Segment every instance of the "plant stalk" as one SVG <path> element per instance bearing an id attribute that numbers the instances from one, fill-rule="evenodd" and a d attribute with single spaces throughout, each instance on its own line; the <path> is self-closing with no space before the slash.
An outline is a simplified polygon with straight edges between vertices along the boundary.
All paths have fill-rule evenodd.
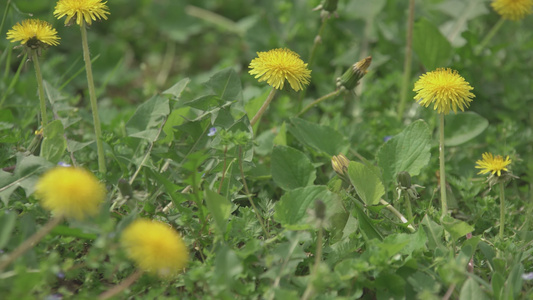
<path id="1" fill-rule="evenodd" d="M 99 171 L 103 176 L 106 172 L 106 168 L 105 157 L 101 136 L 102 136 L 100 120 L 99 119 L 97 102 L 91 63 L 87 37 L 87 33 L 85 21 L 82 21 L 80 28 L 81 32 L 83 52 L 87 77 L 89 93 L 94 125 L 96 139 Z"/>
<path id="2" fill-rule="evenodd" d="M 43 238 L 64 219 L 62 216 L 56 216 L 51 219 L 42 227 L 35 233 L 15 249 L 7 258 L 0 262 L 0 272 L 6 268 L 10 264 L 30 249 L 32 248 Z"/>
<path id="3" fill-rule="evenodd" d="M 143 273 L 141 270 L 138 270 L 129 276 L 119 284 L 106 291 L 99 295 L 99 300 L 103 300 L 108 299 L 118 294 L 123 291 L 140 278 Z"/>
<path id="4" fill-rule="evenodd" d="M 502 241 L 503 241 L 504 234 L 505 220 L 505 202 L 504 183 L 502 182 L 499 183 L 500 195 L 500 221 L 499 236 Z"/>
<path id="5" fill-rule="evenodd" d="M 37 79 L 38 91 L 40 104 L 41 116 L 42 125 L 43 129 L 48 124 L 48 121 L 46 111 L 46 103 L 44 89 L 43 84 L 43 80 L 41 71 L 38 59 L 37 50 L 32 49 L 31 52 L 31 56 L 34 66 Z M 46 132 L 43 131 L 43 136 L 46 136 Z"/>
<path id="6" fill-rule="evenodd" d="M 322 259 L 322 242 L 323 238 L 322 221 L 321 221 L 319 226 L 317 240 L 317 244 L 316 249 L 314 266 L 309 280 L 305 291 L 301 299 L 304 300 L 310 299 L 312 295 L 314 289 L 313 286 L 313 282 L 316 276 L 318 269 L 320 263 Z"/>
<path id="7" fill-rule="evenodd" d="M 487 46 L 490 41 L 499 30 L 502 26 L 506 19 L 500 18 L 498 22 L 493 26 L 489 32 L 482 41 L 475 49 L 474 53 L 475 55 L 479 55 L 483 49 Z"/>
<path id="8" fill-rule="evenodd" d="M 261 117 L 268 107 L 270 103 L 273 99 L 277 89 L 273 88 L 272 89 L 267 97 L 267 98 L 259 110 L 250 122 L 251 126 L 253 127 Z"/>
<path id="9" fill-rule="evenodd" d="M 447 204 L 446 189 L 445 168 L 444 147 L 444 114 L 440 112 L 439 117 L 439 149 L 440 181 L 440 186 L 441 202 L 442 216 L 444 217 L 447 213 L 448 208 Z"/>
<path id="10" fill-rule="evenodd" d="M 322 102 L 330 98 L 337 96 L 342 90 L 340 89 L 338 89 L 321 97 L 317 99 L 308 105 L 303 109 L 296 115 L 298 117 L 307 112 L 308 110 Z"/>

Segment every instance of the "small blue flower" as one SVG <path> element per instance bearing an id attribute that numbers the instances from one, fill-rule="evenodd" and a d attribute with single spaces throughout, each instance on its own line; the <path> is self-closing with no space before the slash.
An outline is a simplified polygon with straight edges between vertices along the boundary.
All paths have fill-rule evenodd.
<path id="1" fill-rule="evenodd" d="M 214 127 L 211 127 L 209 130 L 209 134 L 208 132 L 207 136 L 211 136 L 210 137 L 215 135 L 217 131 L 218 130 Z"/>
<path id="2" fill-rule="evenodd" d="M 526 273 L 522 274 L 522 279 L 527 280 L 533 280 L 533 272 L 529 272 L 531 273 Z"/>
<path id="3" fill-rule="evenodd" d="M 60 161 L 59 163 L 58 161 L 58 166 L 65 167 L 71 167 L 71 165 L 67 163 Z"/>
<path id="4" fill-rule="evenodd" d="M 65 274 L 64 273 L 60 271 L 61 272 L 56 273 L 56 276 L 60 279 L 64 279 L 65 278 Z"/>
<path id="5" fill-rule="evenodd" d="M 383 139 L 384 142 L 386 142 L 392 138 L 392 136 L 388 135 L 389 136 L 385 136 Z"/>
<path id="6" fill-rule="evenodd" d="M 60 293 L 57 293 L 49 295 L 44 298 L 46 300 L 59 300 L 63 299 L 63 295 Z"/>

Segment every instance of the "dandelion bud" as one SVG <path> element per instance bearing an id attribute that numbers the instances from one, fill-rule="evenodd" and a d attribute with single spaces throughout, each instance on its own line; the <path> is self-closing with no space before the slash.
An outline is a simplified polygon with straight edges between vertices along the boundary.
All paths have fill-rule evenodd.
<path id="1" fill-rule="evenodd" d="M 343 154 L 340 154 L 336 156 L 333 156 L 331 160 L 332 164 L 332 166 L 334 170 L 340 178 L 347 182 L 349 182 L 347 175 L 348 166 L 350 162 Z"/>
<path id="2" fill-rule="evenodd" d="M 362 77 L 367 73 L 367 69 L 370 65 L 372 60 L 372 56 L 370 56 L 356 63 L 347 70 L 341 77 L 337 78 L 337 87 L 343 87 L 348 90 L 351 90 L 356 87 Z"/>
<path id="3" fill-rule="evenodd" d="M 326 216 L 326 207 L 323 201 L 322 201 L 318 199 L 315 202 L 315 217 L 320 220 L 324 221 Z"/>
<path id="4" fill-rule="evenodd" d="M 322 3 L 322 8 L 323 10 L 328 12 L 331 13 L 335 12 L 337 9 L 338 0 L 324 0 Z"/>
<path id="5" fill-rule="evenodd" d="M 397 173 L 397 180 L 398 184 L 401 188 L 408 189 L 411 187 L 411 177 L 409 173 L 405 171 L 404 171 Z"/>

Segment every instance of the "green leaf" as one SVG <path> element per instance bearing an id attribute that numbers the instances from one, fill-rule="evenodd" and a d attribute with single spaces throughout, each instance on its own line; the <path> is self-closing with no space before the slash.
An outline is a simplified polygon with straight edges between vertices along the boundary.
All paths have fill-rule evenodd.
<path id="1" fill-rule="evenodd" d="M 442 242 L 443 230 L 442 226 L 441 226 L 433 221 L 427 216 L 429 215 L 425 215 L 421 223 L 420 223 L 425 231 L 428 239 L 428 247 L 433 250 L 437 248 L 439 248 L 443 247 Z"/>
<path id="2" fill-rule="evenodd" d="M 327 208 L 326 213 L 326 218 L 336 212 L 342 209 L 342 203 L 337 194 L 331 193 L 326 186 L 306 186 L 308 187 L 299 188 L 286 192 L 276 204 L 275 208 L 274 219 L 288 229 L 293 230 L 298 230 L 310 228 L 310 224 L 308 222 L 308 209 L 314 209 L 315 200 L 319 199 L 324 202 Z"/>
<path id="3" fill-rule="evenodd" d="M 474 227 L 473 227 L 466 223 L 462 221 L 453 218 L 449 216 L 445 216 L 445 217 L 442 222 L 442 224 L 446 230 L 450 233 L 452 237 L 455 241 L 461 237 L 465 236 L 466 234 L 474 231 Z"/>
<path id="4" fill-rule="evenodd" d="M 13 212 L 8 211 L 4 211 L 0 217 L 0 249 L 3 249 L 8 242 L 10 237 L 11 237 L 15 224 L 15 222 L 17 218 L 17 214 Z"/>
<path id="5" fill-rule="evenodd" d="M 374 169 L 361 163 L 352 161 L 348 167 L 348 175 L 352 184 L 356 190 L 357 194 L 366 205 L 374 205 L 378 203 L 380 199 L 385 193 L 384 187 L 379 177 L 374 171 Z"/>
<path id="6" fill-rule="evenodd" d="M 209 190 L 205 190 L 205 198 L 207 207 L 213 217 L 216 225 L 222 235 L 224 235 L 226 231 L 227 224 L 227 220 L 228 220 L 231 212 L 231 208 L 232 204 L 224 197 L 213 191 Z"/>
<path id="7" fill-rule="evenodd" d="M 473 299 L 480 300 L 489 299 L 487 296 L 479 286 L 479 284 L 471 277 L 469 277 L 463 285 L 460 292 L 459 299 L 462 300 L 469 300 Z"/>
<path id="8" fill-rule="evenodd" d="M 179 99 L 181 95 L 181 94 L 188 84 L 189 84 L 190 80 L 189 78 L 184 78 L 175 84 L 170 88 L 162 92 L 162 94 L 168 94 L 173 96 L 175 100 L 176 99 Z"/>
<path id="9" fill-rule="evenodd" d="M 17 161 L 15 170 L 13 174 L 0 170 L 0 198 L 4 205 L 7 206 L 11 195 L 18 187 L 22 187 L 27 195 L 31 195 L 34 190 L 38 175 L 43 169 L 51 167 L 53 165 L 44 158 L 31 155 L 27 156 L 22 153 L 17 153 Z"/>
<path id="10" fill-rule="evenodd" d="M 281 126 L 278 127 L 278 131 L 273 141 L 274 145 L 287 145 L 287 133 L 286 124 L 284 121 Z"/>
<path id="11" fill-rule="evenodd" d="M 308 157 L 302 152 L 293 148 L 279 145 L 275 147 L 272 152 L 271 165 L 271 172 L 273 180 L 282 188 L 285 190 L 289 190 L 310 185 L 311 185 L 316 178 L 316 171 Z"/>
<path id="12" fill-rule="evenodd" d="M 170 112 L 169 101 L 167 98 L 160 95 L 156 95 L 138 107 L 134 114 L 126 124 L 126 130 L 129 136 L 144 139 L 154 143 L 160 124 Z"/>
<path id="13" fill-rule="evenodd" d="M 395 136 L 385 143 L 378 151 L 377 155 L 378 165 L 383 169 L 383 180 L 387 183 L 395 179 L 396 175 L 402 171 L 408 172 L 411 176 L 415 176 L 419 174 L 421 169 L 427 165 L 431 156 L 430 149 L 430 132 L 426 123 L 422 119 L 412 123 L 399 134 Z"/>
<path id="14" fill-rule="evenodd" d="M 64 136 L 64 129 L 62 124 L 60 120 L 54 120 L 47 125 L 44 129 L 44 138 L 41 145 L 41 156 L 53 163 L 58 163 L 65 151 L 67 146 L 67 142 Z"/>
<path id="15" fill-rule="evenodd" d="M 383 240 L 383 236 L 377 228 L 373 225 L 372 221 L 366 214 L 363 210 L 360 203 L 354 199 L 355 205 L 354 204 L 355 214 L 358 221 L 359 227 L 364 237 L 368 240 L 374 239 Z"/>
<path id="16" fill-rule="evenodd" d="M 233 102 L 242 100 L 242 87 L 239 75 L 231 68 L 227 68 L 213 75 L 206 84 L 208 88 L 224 102 Z"/>
<path id="17" fill-rule="evenodd" d="M 74 237 L 84 239 L 90 240 L 94 240 L 99 236 L 96 234 L 83 232 L 82 229 L 78 228 L 72 228 L 68 226 L 62 225 L 57 225 L 51 232 L 51 233 L 57 235 Z"/>
<path id="18" fill-rule="evenodd" d="M 435 68 L 446 66 L 448 61 L 451 57 L 452 53 L 452 48 L 450 43 L 441 33 L 437 27 L 426 19 L 423 18 L 416 22 L 413 29 L 413 48 L 418 57 L 428 72 L 437 69 Z"/>
<path id="19" fill-rule="evenodd" d="M 302 143 L 330 156 L 337 155 L 344 152 L 348 149 L 348 143 L 345 137 L 337 131 L 330 127 L 306 121 L 307 120 L 296 118 L 290 118 L 291 126 L 288 127 L 290 133 Z"/>
<path id="20" fill-rule="evenodd" d="M 465 143 L 476 137 L 480 134 L 487 128 L 489 124 L 488 120 L 479 115 L 474 112 L 463 112 L 456 114 L 451 114 L 446 116 L 445 135 L 445 146 L 457 146 Z"/>

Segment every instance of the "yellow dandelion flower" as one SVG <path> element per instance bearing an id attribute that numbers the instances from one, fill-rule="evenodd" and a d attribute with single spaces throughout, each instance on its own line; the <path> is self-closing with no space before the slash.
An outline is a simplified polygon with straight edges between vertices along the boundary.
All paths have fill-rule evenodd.
<path id="1" fill-rule="evenodd" d="M 82 168 L 72 167 L 55 167 L 42 175 L 36 185 L 36 197 L 40 199 L 43 207 L 53 212 L 58 215 L 76 219 L 82 219 L 89 215 L 95 215 L 99 210 L 100 204 L 104 201 L 106 193 L 104 185 L 90 172 Z"/>
<path id="2" fill-rule="evenodd" d="M 427 107 L 434 102 L 434 109 L 438 111 L 438 113 L 449 114 L 451 108 L 456 113 L 458 108 L 462 111 L 464 111 L 464 107 L 468 107 L 470 102 L 475 95 L 469 91 L 473 89 L 468 82 L 455 71 L 448 68 L 438 68 L 437 70 L 423 74 L 415 84 L 413 91 L 417 92 L 414 98 L 420 105 Z"/>
<path id="3" fill-rule="evenodd" d="M 491 4 L 492 8 L 504 19 L 508 19 L 510 20 L 517 21 L 523 19 L 525 16 L 533 13 L 533 0 L 494 0 Z"/>
<path id="4" fill-rule="evenodd" d="M 138 219 L 132 223 L 122 232 L 121 239 L 121 243 L 126 250 L 127 256 L 135 262 L 141 270 L 163 277 L 170 277 L 177 274 L 186 267 L 189 257 L 188 250 L 180 235 L 174 229 L 168 225 L 160 222 L 143 219 Z"/>
<path id="5" fill-rule="evenodd" d="M 497 174 L 497 176 L 501 176 L 501 171 L 508 171 L 507 166 L 511 164 L 512 161 L 509 158 L 509 156 L 506 156 L 505 161 L 501 155 L 493 156 L 493 154 L 487 152 L 482 154 L 482 159 L 477 161 L 475 168 L 481 169 L 478 174 L 484 174 L 488 173 Z"/>
<path id="6" fill-rule="evenodd" d="M 91 25 L 93 20 L 94 21 L 102 19 L 107 20 L 107 16 L 106 15 L 110 14 L 106 5 L 107 1 L 102 3 L 102 0 L 59 0 L 56 5 L 55 9 L 53 13 L 56 18 L 60 19 L 66 15 L 65 25 L 71 24 L 71 21 L 81 26 L 83 20 L 86 24 Z"/>
<path id="7" fill-rule="evenodd" d="M 292 88 L 296 91 L 302 90 L 305 85 L 309 84 L 311 76 L 310 77 L 311 70 L 307 70 L 307 64 L 302 61 L 298 54 L 288 49 L 274 49 L 267 52 L 258 52 L 258 57 L 252 60 L 249 66 L 251 75 L 255 75 L 255 78 L 259 78 L 259 82 L 266 81 L 271 87 L 282 90 L 286 79 Z"/>
<path id="8" fill-rule="evenodd" d="M 57 31 L 53 28 L 51 24 L 45 21 L 34 19 L 28 19 L 14 25 L 12 29 L 7 32 L 7 39 L 14 43 L 20 41 L 21 45 L 25 45 L 33 49 L 39 48 L 41 46 L 54 46 L 59 44 L 58 40 L 60 39 L 57 35 Z"/>

